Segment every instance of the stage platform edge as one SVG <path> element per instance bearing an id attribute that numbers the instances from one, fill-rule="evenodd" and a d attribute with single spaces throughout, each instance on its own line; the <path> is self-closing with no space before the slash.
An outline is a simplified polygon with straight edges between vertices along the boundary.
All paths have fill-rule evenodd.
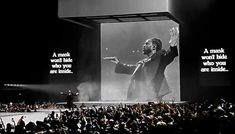
<path id="1" fill-rule="evenodd" d="M 154 104 L 162 103 L 177 104 L 183 104 L 187 102 L 188 101 L 164 101 L 166 100 L 159 102 L 161 101 L 80 101 L 72 102 L 77 106 L 81 106 L 83 103 L 85 106 L 89 106 L 87 107 L 96 105 L 99 106 L 106 106 L 113 105 L 111 106 L 126 105 L 124 104 L 128 105 L 141 104 L 156 103 Z M 55 104 L 62 105 L 66 105 L 66 102 L 59 102 Z"/>

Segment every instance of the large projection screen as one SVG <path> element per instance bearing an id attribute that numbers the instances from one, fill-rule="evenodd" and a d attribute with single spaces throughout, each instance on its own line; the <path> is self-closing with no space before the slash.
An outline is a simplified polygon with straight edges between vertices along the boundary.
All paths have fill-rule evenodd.
<path id="1" fill-rule="evenodd" d="M 173 27 L 179 27 L 179 24 L 174 21 L 170 20 L 164 20 L 160 21 L 148 21 L 130 22 L 108 23 L 101 23 L 101 86 L 101 101 L 127 101 L 129 100 L 127 96 L 128 88 L 130 83 L 131 75 L 115 73 L 115 64 L 109 61 L 103 59 L 103 57 L 110 57 L 115 56 L 123 63 L 131 64 L 135 64 L 146 57 L 142 52 L 142 46 L 147 39 L 154 37 L 159 38 L 162 42 L 162 48 L 168 51 L 169 47 L 170 34 L 169 30 Z M 180 82 L 179 55 L 165 68 L 165 75 L 169 88 L 171 92 L 164 96 L 162 100 L 169 100 L 180 101 Z M 156 97 L 154 91 L 148 90 L 142 90 L 138 93 L 140 94 L 136 101 L 155 101 Z M 179 54 L 179 40 L 177 46 Z"/>

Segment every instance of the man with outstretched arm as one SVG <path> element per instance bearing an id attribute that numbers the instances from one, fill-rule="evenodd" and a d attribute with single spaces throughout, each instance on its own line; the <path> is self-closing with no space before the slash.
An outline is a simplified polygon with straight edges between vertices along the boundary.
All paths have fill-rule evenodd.
<path id="1" fill-rule="evenodd" d="M 170 31 L 170 40 L 169 42 L 170 46 L 168 50 L 166 50 L 162 49 L 162 44 L 161 40 L 157 38 L 153 38 L 147 39 L 143 45 L 142 53 L 148 57 L 142 60 L 141 60 L 135 65 L 124 64 L 119 61 L 117 57 L 105 57 L 102 59 L 108 60 L 116 64 L 115 71 L 117 73 L 125 74 L 129 74 L 131 75 L 131 79 L 128 90 L 127 99 L 128 100 L 137 100 L 140 95 L 140 91 L 142 90 L 147 91 L 155 91 L 153 92 L 156 96 L 155 99 L 159 101 L 161 101 L 163 97 L 167 94 L 171 92 L 167 83 L 164 73 L 167 66 L 168 65 L 172 62 L 173 62 L 174 58 L 178 56 L 177 44 L 179 32 L 177 27 L 173 27 Z"/>

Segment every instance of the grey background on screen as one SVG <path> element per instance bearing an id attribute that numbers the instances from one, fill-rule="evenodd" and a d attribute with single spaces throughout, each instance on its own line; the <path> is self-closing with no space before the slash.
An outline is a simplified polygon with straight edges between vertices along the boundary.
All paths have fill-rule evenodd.
<path id="1" fill-rule="evenodd" d="M 120 101 L 128 99 L 127 96 L 128 87 L 130 80 L 131 75 L 122 74 L 118 74 L 114 72 L 115 68 L 115 64 L 105 60 L 102 60 L 102 57 L 112 56 L 116 56 L 122 63 L 132 64 L 136 64 L 140 60 L 146 57 L 142 53 L 142 46 L 145 41 L 149 38 L 154 37 L 161 39 L 163 45 L 163 49 L 167 50 L 169 47 L 170 34 L 169 32 L 170 28 L 174 27 L 179 26 L 177 23 L 171 20 L 166 20 L 162 21 L 147 21 L 139 22 L 117 23 L 102 23 L 101 26 L 101 100 L 105 100 Z M 172 92 L 164 97 L 163 100 L 171 100 L 180 101 L 180 87 L 179 60 L 179 56 L 174 59 L 174 61 L 168 65 L 165 71 L 165 75 L 170 88 Z M 155 93 L 142 91 L 143 99 L 153 100 Z M 179 50 L 179 42 L 178 44 L 178 52 Z"/>

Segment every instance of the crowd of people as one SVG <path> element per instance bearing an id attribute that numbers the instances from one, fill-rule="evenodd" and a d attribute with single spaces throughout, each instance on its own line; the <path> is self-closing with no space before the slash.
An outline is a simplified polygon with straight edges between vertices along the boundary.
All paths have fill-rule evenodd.
<path id="1" fill-rule="evenodd" d="M 5 126 L 0 123 L 0 133 L 3 134 L 13 133 L 22 134 L 90 134 L 111 134 L 115 133 L 130 134 L 149 134 L 153 133 L 188 134 L 200 134 L 204 133 L 219 134 L 225 134 L 233 132 L 233 127 L 235 123 L 235 105 L 222 99 L 211 102 L 210 101 L 177 103 L 171 102 L 172 103 L 161 102 L 159 103 L 149 102 L 145 104 L 123 104 L 107 106 L 96 106 L 88 107 L 84 104 L 81 105 L 73 110 L 64 110 L 57 114 L 53 111 L 42 121 L 30 122 L 26 125 L 22 117 L 15 126 L 9 123 Z"/>
<path id="2" fill-rule="evenodd" d="M 37 111 L 39 109 L 55 109 L 61 107 L 61 105 L 57 105 L 56 103 L 52 102 L 47 102 L 39 103 L 41 102 L 36 102 L 33 104 L 26 104 L 25 102 L 21 102 L 15 103 L 17 102 L 12 103 L 14 102 L 11 102 L 7 103 L 0 103 L 0 112 L 28 112 Z"/>

